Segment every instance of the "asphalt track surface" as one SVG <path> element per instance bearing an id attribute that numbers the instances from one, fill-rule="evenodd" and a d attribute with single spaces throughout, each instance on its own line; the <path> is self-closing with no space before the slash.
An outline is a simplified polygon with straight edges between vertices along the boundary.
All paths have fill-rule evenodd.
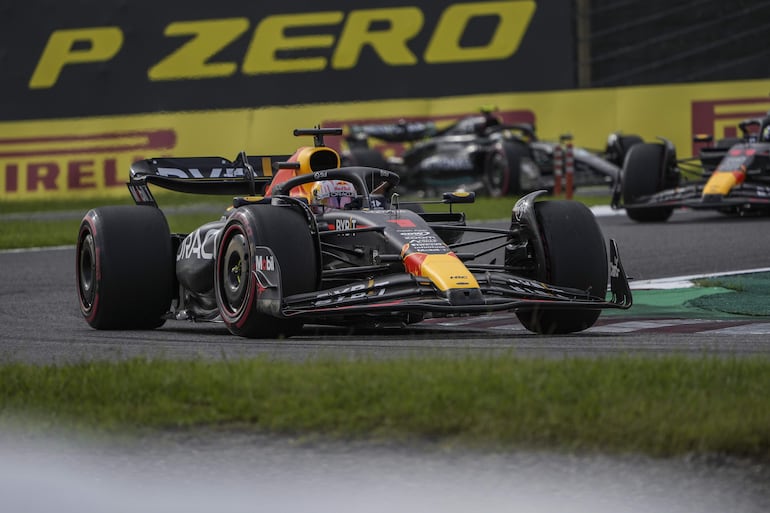
<path id="1" fill-rule="evenodd" d="M 584 332 L 565 336 L 540 336 L 525 331 L 512 314 L 485 317 L 426 321 L 410 329 L 392 328 L 353 331 L 336 328 L 307 327 L 302 335 L 288 340 L 247 340 L 230 335 L 223 325 L 172 321 L 155 331 L 94 331 L 83 320 L 78 312 L 74 272 L 74 248 L 0 252 L 0 361 L 19 361 L 42 364 L 95 359 L 121 359 L 140 356 L 171 358 L 226 358 L 255 355 L 298 360 L 321 356 L 383 358 L 425 354 L 499 354 L 513 352 L 518 355 L 552 357 L 605 355 L 631 353 L 658 354 L 670 353 L 747 355 L 770 354 L 770 317 L 710 318 L 708 313 L 698 318 L 680 319 L 675 315 L 657 315 L 654 319 L 636 317 L 633 310 L 603 314 L 596 326 Z M 638 224 L 621 215 L 597 215 L 605 236 L 617 240 L 626 273 L 636 281 L 682 276 L 729 272 L 770 267 L 770 217 L 734 218 L 711 212 L 678 211 L 666 224 Z"/>
<path id="2" fill-rule="evenodd" d="M 251 511 L 334 512 L 515 511 L 519 512 L 634 513 L 665 511 L 669 513 L 763 513 L 769 510 L 768 468 L 748 462 L 685 458 L 659 460 L 638 456 L 571 455 L 536 452 L 484 453 L 394 445 L 380 447 L 354 443 L 304 444 L 295 440 L 248 433 L 171 433 L 134 442 L 41 440 L 39 436 L 7 432 L 0 426 L 0 489 L 5 511 L 101 513 L 185 511 L 231 513 Z M 87 326 L 78 310 L 75 287 L 73 247 L 35 251 L 0 252 L 0 362 L 61 363 L 93 359 L 114 360 L 136 356 L 215 359 L 257 355 L 302 360 L 319 356 L 385 358 L 412 355 L 514 354 L 557 358 L 631 353 L 662 354 L 770 355 L 770 317 L 758 318 L 683 318 L 664 314 L 652 319 L 629 312 L 602 316 L 595 327 L 582 333 L 549 338 L 525 332 L 512 315 L 478 318 L 473 322 L 425 322 L 413 330 L 395 329 L 353 333 L 337 329 L 306 329 L 302 336 L 288 340 L 246 340 L 230 335 L 223 326 L 173 322 L 150 332 L 98 332 Z M 617 239 L 627 274 L 639 281 L 770 267 L 770 218 L 729 218 L 713 213 L 677 212 L 668 224 L 640 225 L 620 215 L 598 217 L 606 236 Z"/>

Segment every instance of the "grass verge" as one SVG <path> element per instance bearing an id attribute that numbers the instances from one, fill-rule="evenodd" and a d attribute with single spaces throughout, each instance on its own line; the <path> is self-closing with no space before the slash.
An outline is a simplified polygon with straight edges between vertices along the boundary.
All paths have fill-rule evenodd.
<path id="1" fill-rule="evenodd" d="M 0 249 L 26 248 L 68 245 L 75 245 L 81 217 L 68 219 L 20 220 L 0 220 Z M 217 219 L 217 213 L 186 213 L 166 215 L 172 232 L 181 233 L 188 233 L 205 223 Z"/>
<path id="2" fill-rule="evenodd" d="M 648 359 L 627 357 L 564 360 L 526 359 L 503 357 L 431 358 L 365 361 L 331 360 L 288 362 L 253 359 L 230 361 L 173 361 L 137 359 L 119 362 L 92 362 L 66 366 L 0 365 L 0 419 L 18 422 L 35 431 L 71 429 L 117 434 L 192 428 L 247 429 L 272 434 L 349 439 L 423 441 L 472 447 L 557 449 L 561 450 L 642 453 L 663 457 L 687 454 L 722 454 L 770 462 L 770 359 L 754 359 L 670 356 Z"/>

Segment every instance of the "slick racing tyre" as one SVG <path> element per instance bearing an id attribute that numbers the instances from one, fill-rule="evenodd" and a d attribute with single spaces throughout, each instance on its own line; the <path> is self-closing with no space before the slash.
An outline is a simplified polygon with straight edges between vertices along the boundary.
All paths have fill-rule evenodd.
<path id="1" fill-rule="evenodd" d="M 286 296 L 316 290 L 320 269 L 319 257 L 306 219 L 303 214 L 289 206 L 249 205 L 237 209 L 230 217 L 223 230 L 216 257 L 214 285 L 216 299 L 221 317 L 232 334 L 249 338 L 268 338 L 287 337 L 297 333 L 303 328 L 300 321 L 269 315 L 259 311 L 257 307 L 259 285 L 254 272 L 255 247 L 262 246 L 270 248 L 274 254 L 280 271 L 281 295 Z"/>
<path id="2" fill-rule="evenodd" d="M 653 143 L 640 143 L 631 147 L 628 153 L 622 170 L 621 185 L 622 197 L 626 212 L 630 219 L 640 222 L 664 222 L 672 215 L 673 207 L 634 207 L 641 197 L 650 195 L 662 190 L 662 180 L 665 172 L 663 168 L 665 147 L 661 144 Z"/>
<path id="3" fill-rule="evenodd" d="M 491 197 L 501 197 L 513 194 L 519 193 L 521 188 L 519 184 L 520 164 L 522 158 L 528 156 L 525 149 L 509 143 L 502 143 L 495 146 L 494 150 L 488 154 L 484 160 L 482 178 L 487 194 Z"/>
<path id="4" fill-rule="evenodd" d="M 166 322 L 164 316 L 169 310 L 174 292 L 174 258 L 169 228 L 165 217 L 159 209 L 147 206 L 109 206 L 90 210 L 81 222 L 76 245 L 76 279 L 81 313 L 91 327 L 102 330 L 125 329 L 154 329 Z"/>
<path id="5" fill-rule="evenodd" d="M 536 217 L 540 230 L 544 255 L 534 255 L 538 263 L 538 280 L 554 285 L 589 291 L 592 296 L 605 299 L 608 279 L 608 263 L 604 238 L 593 213 L 583 204 L 573 201 L 547 201 L 534 203 Z M 536 333 L 547 334 L 562 334 L 580 331 L 591 327 L 600 315 L 600 309 L 545 309 L 533 308 L 517 311 L 516 315 L 525 328 Z"/>
<path id="6" fill-rule="evenodd" d="M 632 147 L 640 143 L 644 142 L 640 136 L 636 135 L 618 135 L 613 137 L 613 144 L 606 149 L 607 160 L 619 167 L 622 167 L 626 156 Z"/>

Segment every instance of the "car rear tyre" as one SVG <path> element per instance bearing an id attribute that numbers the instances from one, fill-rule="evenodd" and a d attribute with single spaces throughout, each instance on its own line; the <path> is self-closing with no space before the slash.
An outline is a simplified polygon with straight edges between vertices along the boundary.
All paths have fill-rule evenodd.
<path id="1" fill-rule="evenodd" d="M 589 291 L 591 296 L 604 299 L 606 295 L 608 278 L 608 265 L 604 237 L 592 212 L 583 204 L 573 201 L 548 201 L 535 203 L 535 212 L 540 231 L 544 255 L 534 255 L 538 263 L 537 280 L 557 286 Z M 528 308 L 516 311 L 516 315 L 525 328 L 536 333 L 547 334 L 565 334 L 584 330 L 592 326 L 600 316 L 600 310 Z"/>
<path id="2" fill-rule="evenodd" d="M 487 194 L 491 197 L 501 197 L 521 192 L 520 182 L 520 163 L 522 158 L 528 156 L 527 152 L 515 145 L 508 143 L 497 144 L 494 150 L 487 155 L 484 162 L 483 179 Z"/>
<path id="3" fill-rule="evenodd" d="M 102 330 L 125 329 L 154 329 L 166 322 L 164 316 L 169 310 L 174 291 L 174 258 L 169 228 L 163 213 L 157 208 L 145 206 L 108 206 L 89 211 L 81 222 L 76 245 L 76 279 L 81 313 L 91 327 Z"/>
<path id="4" fill-rule="evenodd" d="M 636 135 L 617 135 L 614 146 L 607 149 L 607 160 L 619 167 L 622 167 L 626 156 L 632 147 L 636 145 L 644 142 L 640 136 Z"/>
<path id="5" fill-rule="evenodd" d="M 662 178 L 664 174 L 664 156 L 665 148 L 662 144 L 650 143 L 640 143 L 631 147 L 625 160 L 622 172 L 621 186 L 623 202 L 628 217 L 639 222 L 663 222 L 669 219 L 673 211 L 673 207 L 633 207 L 642 197 L 651 195 L 662 190 Z"/>
<path id="6" fill-rule="evenodd" d="M 264 314 L 257 309 L 258 285 L 254 271 L 255 247 L 262 246 L 270 248 L 276 258 L 280 272 L 281 293 L 285 296 L 316 290 L 319 273 L 319 257 L 305 217 L 298 211 L 288 206 L 250 205 L 238 209 L 226 223 L 218 246 L 215 270 L 215 294 L 221 317 L 232 334 L 249 338 L 273 338 L 293 336 L 302 330 L 301 321 Z"/>

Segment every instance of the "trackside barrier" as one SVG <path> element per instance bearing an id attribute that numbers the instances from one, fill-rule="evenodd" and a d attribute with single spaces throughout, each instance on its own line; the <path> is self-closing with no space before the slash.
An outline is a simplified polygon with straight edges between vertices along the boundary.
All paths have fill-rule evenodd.
<path id="1" fill-rule="evenodd" d="M 575 168 L 574 157 L 574 152 L 571 134 L 562 134 L 559 139 L 559 144 L 554 147 L 553 161 L 554 163 L 554 183 L 553 196 L 559 196 L 564 192 L 566 199 L 572 199 L 574 187 L 574 172 Z M 564 176 L 564 191 L 562 181 Z"/>
<path id="2" fill-rule="evenodd" d="M 554 168 L 553 172 L 554 176 L 554 184 L 553 195 L 557 196 L 561 195 L 562 183 L 562 178 L 564 166 L 564 152 L 561 144 L 554 146 L 553 155 Z"/>

